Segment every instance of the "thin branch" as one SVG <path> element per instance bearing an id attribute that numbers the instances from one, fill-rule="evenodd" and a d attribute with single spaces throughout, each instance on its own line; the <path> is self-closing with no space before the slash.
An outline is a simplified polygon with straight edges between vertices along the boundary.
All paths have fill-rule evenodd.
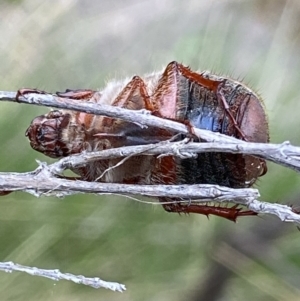
<path id="1" fill-rule="evenodd" d="M 51 167 L 43 163 L 33 172 L 27 173 L 0 173 L 0 190 L 5 191 L 24 191 L 32 194 L 36 196 L 57 194 L 57 192 L 61 195 L 65 194 L 84 193 L 89 193 L 102 194 L 106 193 L 125 194 L 137 194 L 142 196 L 180 198 L 184 199 L 186 203 L 197 199 L 197 202 L 206 202 L 210 201 L 227 202 L 230 200 L 236 203 L 246 204 L 244 199 L 260 197 L 257 189 L 249 188 L 234 189 L 215 185 L 202 184 L 186 185 L 136 185 L 113 183 L 90 182 L 78 180 L 69 180 L 57 177 L 51 173 Z"/>
<path id="2" fill-rule="evenodd" d="M 59 178 L 53 173 L 51 169 L 56 163 L 49 166 L 43 163 L 35 171 L 27 173 L 0 173 L 0 190 L 7 191 L 24 191 L 32 194 L 36 196 L 47 195 L 51 195 L 62 196 L 76 193 L 111 194 L 130 194 L 156 197 L 160 196 L 165 197 L 172 197 L 181 199 L 180 203 L 193 203 L 222 202 L 226 203 L 229 201 L 238 204 L 247 206 L 250 209 L 258 213 L 275 215 L 283 221 L 288 222 L 292 222 L 300 224 L 300 215 L 294 212 L 290 206 L 275 204 L 259 201 L 256 199 L 260 196 L 257 189 L 249 188 L 234 189 L 215 185 L 202 184 L 186 185 L 133 185 L 125 184 L 105 183 L 89 182 L 77 180 L 76 181 Z"/>
<path id="3" fill-rule="evenodd" d="M 140 145 L 134 146 L 127 146 L 109 149 L 96 152 L 87 152 L 67 157 L 57 162 L 55 166 L 58 170 L 67 168 L 71 169 L 81 167 L 87 164 L 100 160 L 127 157 L 135 155 L 160 155 L 158 154 L 177 156 L 181 158 L 189 158 L 194 156 L 198 153 L 209 152 L 219 152 L 254 155 L 276 163 L 300 172 L 300 147 L 293 146 L 287 141 L 280 144 L 276 144 L 254 143 L 241 141 L 239 144 L 235 143 L 204 142 L 198 143 L 190 142 L 186 143 L 187 139 L 179 142 L 174 142 L 166 141 L 155 144 Z"/>
<path id="4" fill-rule="evenodd" d="M 101 156 L 114 157 L 120 157 L 129 156 L 135 153 L 145 153 L 150 155 L 162 153 L 172 154 L 197 153 L 210 151 L 211 152 L 223 152 L 252 154 L 290 168 L 300 173 L 300 147 L 293 146 L 287 141 L 280 144 L 268 144 L 247 142 L 222 134 L 196 128 L 192 129 L 198 137 L 210 143 L 187 143 L 170 147 L 170 145 L 154 146 L 151 151 L 151 145 L 141 146 L 135 146 L 119 149 L 112 149 L 104 151 Z M 122 119 L 143 126 L 152 126 L 170 130 L 177 133 L 189 134 L 189 132 L 186 126 L 180 123 L 170 120 L 162 119 L 152 115 L 147 111 L 143 110 L 130 110 L 118 107 L 94 103 L 80 102 L 70 99 L 62 98 L 49 94 L 26 94 L 26 96 L 20 96 L 17 101 L 15 92 L 10 92 L 0 91 L 0 101 L 6 101 L 47 106 L 63 109 L 72 110 Z M 85 154 L 86 158 L 94 155 Z M 116 152 L 120 152 L 119 156 Z M 91 160 L 97 160 L 95 154 L 95 159 Z"/>
<path id="5" fill-rule="evenodd" d="M 126 290 L 126 285 L 115 282 L 108 282 L 101 279 L 97 277 L 91 278 L 85 277 L 81 275 L 74 275 L 70 273 L 63 273 L 56 269 L 52 270 L 36 268 L 37 267 L 31 267 L 13 263 L 14 262 L 0 262 L 0 270 L 10 273 L 14 271 L 24 272 L 29 274 L 33 276 L 39 276 L 48 278 L 57 281 L 62 280 L 66 280 L 71 281 L 75 283 L 90 286 L 94 288 L 102 288 L 109 289 L 115 291 L 122 292 Z"/>
<path id="6" fill-rule="evenodd" d="M 147 126 L 156 127 L 172 131 L 178 133 L 188 134 L 190 132 L 185 125 L 171 120 L 164 119 L 151 115 L 149 111 L 145 110 L 130 110 L 114 106 L 105 105 L 97 103 L 81 102 L 75 101 L 71 99 L 57 97 L 57 96 L 49 94 L 39 94 L 33 93 L 20 96 L 17 101 L 15 92 L 0 91 L 0 101 L 7 101 L 27 104 L 45 106 L 77 111 L 84 112 L 96 115 L 101 115 L 115 118 L 119 118 L 139 125 L 143 127 Z M 239 143 L 242 141 L 219 133 L 213 133 L 212 136 L 210 131 L 193 128 L 195 134 L 200 138 L 210 142 L 225 142 Z"/>

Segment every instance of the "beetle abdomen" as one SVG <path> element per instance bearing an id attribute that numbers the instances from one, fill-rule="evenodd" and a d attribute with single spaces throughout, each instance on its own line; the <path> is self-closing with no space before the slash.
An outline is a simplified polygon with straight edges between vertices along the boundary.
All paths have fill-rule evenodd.
<path id="1" fill-rule="evenodd" d="M 180 95 L 181 108 L 178 112 L 180 119 L 189 120 L 195 127 L 221 133 L 227 135 L 253 142 L 268 142 L 268 128 L 266 116 L 260 99 L 251 91 L 241 84 L 231 80 L 219 78 L 220 82 L 223 80 L 222 92 L 226 103 L 223 103 L 216 93 L 201 86 L 186 80 L 185 84 L 186 88 L 181 90 L 187 92 Z M 253 156 L 246 155 L 210 152 L 208 153 L 200 153 L 196 159 L 177 159 L 178 173 L 177 179 L 181 179 L 182 182 L 188 184 L 198 183 L 209 184 L 215 184 L 237 188 L 251 186 L 259 176 L 263 175 L 266 171 L 265 161 Z M 242 138 L 228 112 L 225 108 L 225 104 L 229 106 L 228 109 L 233 117 L 244 136 Z"/>

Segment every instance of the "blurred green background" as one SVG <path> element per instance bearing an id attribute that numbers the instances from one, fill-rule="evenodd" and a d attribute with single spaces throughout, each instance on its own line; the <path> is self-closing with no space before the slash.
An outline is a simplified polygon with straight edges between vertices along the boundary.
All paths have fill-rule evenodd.
<path id="1" fill-rule="evenodd" d="M 267 216 L 240 219 L 236 224 L 220 218 L 191 215 L 187 216 L 166 213 L 161 207 L 142 204 L 121 197 L 81 195 L 58 199 L 48 197 L 38 198 L 19 192 L 0 198 L 0 261 L 12 261 L 27 265 L 53 269 L 125 283 L 128 290 L 122 294 L 104 290 L 97 290 L 64 281 L 57 282 L 20 273 L 7 274 L 0 271 L 0 300 L 246 300 L 300 300 L 300 234 L 294 225 L 281 223 L 278 219 Z M 274 0 L 215 0 L 91 1 L 62 0 L 52 1 L 21 0 L 17 1 L 0 1 L 0 90 L 15 91 L 22 87 L 32 87 L 52 92 L 80 88 L 100 89 L 111 79 L 159 70 L 173 59 L 190 66 L 195 70 L 208 70 L 242 80 L 259 93 L 264 98 L 269 118 L 272 143 L 289 140 L 296 145 L 300 145 L 299 91 L 300 49 L 300 1 Z M 47 108 L 0 102 L 0 171 L 29 171 L 37 167 L 35 160 L 52 161 L 31 149 L 24 133 L 34 116 L 48 112 Z M 269 163 L 269 173 L 257 183 L 264 201 L 300 205 L 300 176 L 294 172 Z"/>

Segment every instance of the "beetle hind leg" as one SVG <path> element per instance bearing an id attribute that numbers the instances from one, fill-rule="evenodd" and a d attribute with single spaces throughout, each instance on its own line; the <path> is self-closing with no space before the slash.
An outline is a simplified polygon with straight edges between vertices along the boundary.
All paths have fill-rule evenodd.
<path id="1" fill-rule="evenodd" d="M 243 216 L 254 216 L 258 214 L 254 211 L 248 210 L 242 210 L 242 208 L 238 208 L 237 204 L 231 207 L 225 207 L 210 205 L 193 204 L 189 204 L 185 205 L 175 201 L 170 203 L 168 198 L 168 203 L 162 205 L 167 212 L 186 213 L 186 214 L 193 213 L 205 215 L 208 217 L 211 215 L 222 217 L 231 221 L 236 222 L 237 218 Z M 162 202 L 166 202 L 166 198 L 161 198 L 160 201 Z"/>

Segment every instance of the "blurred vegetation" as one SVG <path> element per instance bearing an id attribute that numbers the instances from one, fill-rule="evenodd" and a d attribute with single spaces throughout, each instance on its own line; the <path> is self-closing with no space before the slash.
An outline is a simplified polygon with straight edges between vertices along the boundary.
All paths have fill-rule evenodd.
<path id="1" fill-rule="evenodd" d="M 63 199 L 47 198 L 38 199 L 24 193 L 14 193 L 0 199 L 0 261 L 11 261 L 42 268 L 58 268 L 63 271 L 125 283 L 128 290 L 122 294 L 89 288 L 66 282 L 54 283 L 50 280 L 18 273 L 8 274 L 0 272 L 0 300 L 9 300 L 119 300 L 299 300 L 300 265 L 299 246 L 300 235 L 295 226 L 281 223 L 278 219 L 269 217 L 240 219 L 236 224 L 219 218 L 199 216 L 180 216 L 166 213 L 162 208 L 136 203 L 123 197 L 77 195 Z M 207 70 L 241 79 L 259 92 L 264 100 L 269 115 L 271 139 L 274 143 L 289 140 L 296 145 L 300 145 L 299 91 L 300 47 L 300 2 L 296 0 L 218 0 L 104 1 L 1 1 L 0 6 L 0 58 L 1 90 L 15 91 L 22 87 L 30 87 L 50 91 L 60 91 L 69 88 L 102 88 L 109 79 L 142 74 L 160 69 L 173 59 L 200 70 Z M 31 150 L 24 133 L 33 117 L 48 111 L 47 108 L 0 103 L 1 171 L 29 171 L 37 166 L 35 159 L 51 162 L 48 158 Z M 257 183 L 264 200 L 299 205 L 300 175 L 269 163 L 269 173 Z"/>

